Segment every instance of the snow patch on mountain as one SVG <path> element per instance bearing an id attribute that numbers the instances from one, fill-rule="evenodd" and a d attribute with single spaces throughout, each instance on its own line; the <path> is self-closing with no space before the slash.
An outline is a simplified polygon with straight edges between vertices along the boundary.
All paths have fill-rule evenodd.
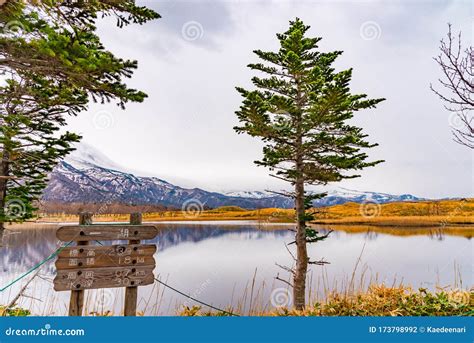
<path id="1" fill-rule="evenodd" d="M 74 145 L 75 150 L 65 157 L 63 161 L 70 165 L 79 170 L 84 170 L 92 168 L 98 167 L 120 171 L 124 171 L 126 169 L 119 165 L 114 162 L 101 152 L 94 147 L 86 143 L 82 142 Z"/>
<path id="2" fill-rule="evenodd" d="M 420 198 L 414 196 L 409 194 L 396 195 L 384 193 L 368 191 L 361 191 L 353 190 L 341 187 L 337 187 L 327 191 L 327 197 L 340 197 L 354 201 L 359 202 L 362 198 L 365 201 L 375 201 L 379 202 L 400 201 L 419 200 Z"/>
<path id="3" fill-rule="evenodd" d="M 419 198 L 409 194 L 395 195 L 377 192 L 353 190 L 341 187 L 328 186 L 327 189 L 320 189 L 313 192 L 318 193 L 327 193 L 326 197 L 319 201 L 319 203 L 325 203 L 336 204 L 341 202 L 341 199 L 345 199 L 342 202 L 357 202 L 372 201 L 381 203 L 397 201 L 421 200 Z M 277 194 L 269 191 L 235 191 L 231 192 L 222 192 L 225 196 L 241 197 L 258 199 L 281 196 Z"/>
<path id="4" fill-rule="evenodd" d="M 259 199 L 271 197 L 275 196 L 276 194 L 271 192 L 265 191 L 233 191 L 229 192 L 225 192 L 221 193 L 227 196 L 234 197 L 241 197 Z"/>
<path id="5" fill-rule="evenodd" d="M 99 203 L 112 202 L 128 204 L 151 205 L 157 205 L 178 208 L 191 199 L 196 200 L 208 209 L 223 206 L 239 206 L 245 208 L 263 208 L 267 207 L 290 208 L 294 207 L 293 199 L 267 191 L 237 191 L 220 193 L 212 192 L 197 188 L 183 188 L 156 177 L 150 176 L 146 177 L 140 176 L 115 163 L 95 148 L 85 143 L 76 144 L 77 149 L 60 162 L 51 174 L 49 183 L 43 194 L 43 200 L 47 201 L 65 203 Z M 414 201 L 420 199 L 409 194 L 395 195 L 373 192 L 365 192 L 330 186 L 317 191 L 329 193 L 325 198 L 314 200 L 313 205 L 319 207 L 354 202 L 361 203 L 367 201 L 382 203 L 398 201 Z"/>

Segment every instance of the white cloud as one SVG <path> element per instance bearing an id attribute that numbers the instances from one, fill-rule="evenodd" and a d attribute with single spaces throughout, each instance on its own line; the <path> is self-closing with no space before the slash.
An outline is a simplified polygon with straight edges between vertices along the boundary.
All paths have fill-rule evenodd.
<path id="1" fill-rule="evenodd" d="M 430 2 L 292 1 L 256 2 L 244 1 L 208 2 L 178 1 L 172 7 L 169 2 L 160 7 L 160 2 L 147 1 L 165 17 L 144 26 L 136 26 L 118 30 L 111 21 L 101 27 L 101 34 L 107 47 L 121 56 L 139 60 L 139 68 L 129 83 L 132 87 L 143 89 L 150 97 L 142 104 L 131 104 L 124 112 L 112 105 L 94 105 L 89 112 L 70 120 L 68 129 L 82 132 L 84 138 L 120 164 L 150 173 L 185 186 L 195 186 L 213 190 L 220 190 L 282 188 L 284 184 L 268 176 L 268 171 L 251 163 L 261 156 L 261 143 L 256 139 L 234 133 L 232 127 L 237 124 L 234 112 L 241 103 L 234 86 L 249 86 L 252 72 L 244 66 L 255 60 L 252 49 L 277 49 L 276 33 L 287 29 L 289 20 L 299 16 L 312 27 L 310 34 L 323 37 L 321 50 L 345 50 L 337 64 L 338 68 L 354 67 L 353 91 L 366 92 L 369 96 L 388 98 L 378 109 L 360 113 L 354 121 L 365 128 L 371 140 L 381 145 L 369 153 L 373 159 L 383 158 L 387 162 L 363 172 L 363 177 L 342 183 L 344 187 L 393 193 L 411 193 L 425 197 L 468 196 L 473 194 L 473 154 L 452 141 L 446 112 L 441 102 L 428 88 L 440 76 L 432 57 L 436 55 L 439 40 L 446 34 L 447 22 L 451 22 L 456 30 L 462 29 L 468 43 L 471 23 L 469 2 Z M 113 127 L 99 130 L 93 124 L 94 113 L 104 109 L 114 113 Z M 199 39 L 188 41 L 182 37 L 182 26 L 191 20 L 200 23 L 204 32 Z M 374 21 L 380 28 L 378 39 L 368 40 L 360 35 L 361 24 Z"/>

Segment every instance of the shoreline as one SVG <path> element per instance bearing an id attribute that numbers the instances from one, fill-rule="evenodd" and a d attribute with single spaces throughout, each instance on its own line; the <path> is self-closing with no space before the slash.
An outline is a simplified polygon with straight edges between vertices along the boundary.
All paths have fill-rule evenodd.
<path id="1" fill-rule="evenodd" d="M 315 224 L 313 223 L 309 225 L 319 230 L 323 230 L 327 231 L 331 230 L 343 232 L 350 234 L 364 234 L 371 232 L 396 236 L 438 235 L 457 236 L 468 238 L 474 237 L 474 225 L 441 225 L 422 226 L 377 225 L 374 222 L 369 225 L 365 224 L 345 224 L 341 223 L 335 224 Z M 195 220 L 193 221 L 162 221 L 158 222 L 144 221 L 143 224 L 155 224 L 159 226 L 166 225 L 167 229 L 183 225 L 187 225 L 198 230 L 204 226 L 217 226 L 221 229 L 226 229 L 231 230 L 244 227 L 252 227 L 257 230 L 270 231 L 286 230 L 294 224 L 288 223 L 264 223 L 256 221 L 240 220 L 228 221 L 199 221 Z M 71 225 L 75 222 L 29 222 L 27 223 L 8 225 L 4 233 L 7 234 L 18 234 L 24 230 L 53 230 L 58 228 L 63 225 Z M 122 225 L 128 222 L 121 222 Z M 95 222 L 98 224 L 104 222 Z M 117 224 L 120 222 L 112 222 Z"/>
<path id="2" fill-rule="evenodd" d="M 386 220 L 380 219 L 374 221 L 368 220 L 348 220 L 344 219 L 338 220 L 318 220 L 308 223 L 309 225 L 324 226 L 330 225 L 333 226 L 365 226 L 395 228 L 425 228 L 442 229 L 446 227 L 459 227 L 474 228 L 474 221 L 461 221 L 445 222 L 425 220 L 420 221 L 419 217 L 414 218 L 406 217 L 397 220 L 392 218 Z M 227 217 L 223 218 L 209 218 L 197 219 L 181 218 L 157 220 L 156 219 L 150 220 L 144 219 L 143 224 L 200 224 L 241 225 L 246 224 L 267 226 L 276 225 L 288 225 L 286 226 L 296 225 L 296 222 L 282 221 L 271 221 L 255 219 L 249 219 Z M 28 222 L 7 224 L 6 229 L 13 227 L 19 227 L 31 225 L 48 225 L 75 224 L 78 220 L 70 219 L 63 220 L 61 219 L 55 220 L 51 218 Z M 94 223 L 104 223 L 127 224 L 126 220 L 104 220 L 104 218 L 98 218 Z"/>
<path id="3" fill-rule="evenodd" d="M 385 203 L 385 204 L 372 203 L 362 204 L 351 202 L 343 204 L 313 209 L 315 213 L 315 219 L 311 225 L 360 225 L 386 227 L 427 227 L 440 228 L 448 226 L 458 227 L 467 226 L 474 226 L 474 199 L 465 199 L 463 200 L 451 200 Z M 209 210 L 199 209 L 195 211 L 187 212 L 176 210 L 143 213 L 143 222 L 154 222 L 158 223 L 165 222 L 230 222 L 249 221 L 258 223 L 262 225 L 273 224 L 295 224 L 295 213 L 293 209 L 271 208 L 248 209 L 232 206 L 225 206 Z M 78 216 L 73 214 L 59 213 L 43 213 L 39 212 L 36 221 L 40 223 L 45 222 L 78 223 Z M 101 213 L 94 216 L 94 222 L 129 222 L 129 213 L 118 214 Z"/>
<path id="4" fill-rule="evenodd" d="M 425 228 L 442 229 L 448 227 L 465 227 L 474 228 L 474 222 L 454 222 L 442 223 L 433 221 L 433 222 L 426 221 L 426 222 L 407 221 L 405 220 L 396 221 L 390 220 L 373 222 L 360 220 L 362 221 L 322 221 L 324 220 L 312 222 L 311 224 L 316 225 L 323 225 L 346 226 L 369 226 L 376 227 L 399 228 Z"/>

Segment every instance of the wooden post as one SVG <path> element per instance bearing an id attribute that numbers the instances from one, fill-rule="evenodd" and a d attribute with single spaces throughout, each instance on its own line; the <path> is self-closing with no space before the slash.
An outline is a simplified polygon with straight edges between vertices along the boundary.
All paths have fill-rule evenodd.
<path id="1" fill-rule="evenodd" d="M 69 309 L 69 316 L 82 316 L 84 301 L 84 296 L 85 290 L 72 290 L 71 295 Z M 92 225 L 92 213 L 79 213 L 79 225 Z M 90 243 L 87 241 L 78 241 L 76 245 L 81 246 L 87 245 Z"/>
<path id="2" fill-rule="evenodd" d="M 125 293 L 125 297 L 124 316 L 136 316 L 137 303 L 138 293 L 138 286 L 131 286 L 126 288 Z M 134 225 L 138 225 L 142 224 L 142 213 L 132 213 L 130 216 L 130 224 Z M 140 240 L 130 240 L 128 244 L 140 244 Z"/>

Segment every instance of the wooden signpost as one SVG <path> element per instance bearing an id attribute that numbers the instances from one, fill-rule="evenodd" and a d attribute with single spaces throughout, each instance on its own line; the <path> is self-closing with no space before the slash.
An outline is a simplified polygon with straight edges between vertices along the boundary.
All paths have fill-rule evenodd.
<path id="1" fill-rule="evenodd" d="M 69 316 L 81 316 L 84 302 L 84 290 L 89 289 L 120 287 L 126 287 L 125 294 L 125 305 L 124 312 L 125 316 L 136 316 L 138 287 L 154 283 L 154 275 L 155 261 L 153 256 L 156 251 L 156 245 L 140 244 L 140 240 L 153 239 L 158 233 L 156 226 L 142 225 L 142 218 L 140 213 L 132 213 L 130 219 L 130 225 L 92 225 L 92 213 L 80 213 L 79 225 L 59 227 L 56 236 L 62 241 L 68 242 L 75 241 L 77 246 L 67 247 L 60 251 L 56 262 L 57 274 L 54 280 L 54 290 L 59 291 L 71 291 L 71 295 L 69 311 Z M 126 240 L 129 244 L 101 245 L 89 245 L 89 242 L 99 242 L 106 240 Z"/>

